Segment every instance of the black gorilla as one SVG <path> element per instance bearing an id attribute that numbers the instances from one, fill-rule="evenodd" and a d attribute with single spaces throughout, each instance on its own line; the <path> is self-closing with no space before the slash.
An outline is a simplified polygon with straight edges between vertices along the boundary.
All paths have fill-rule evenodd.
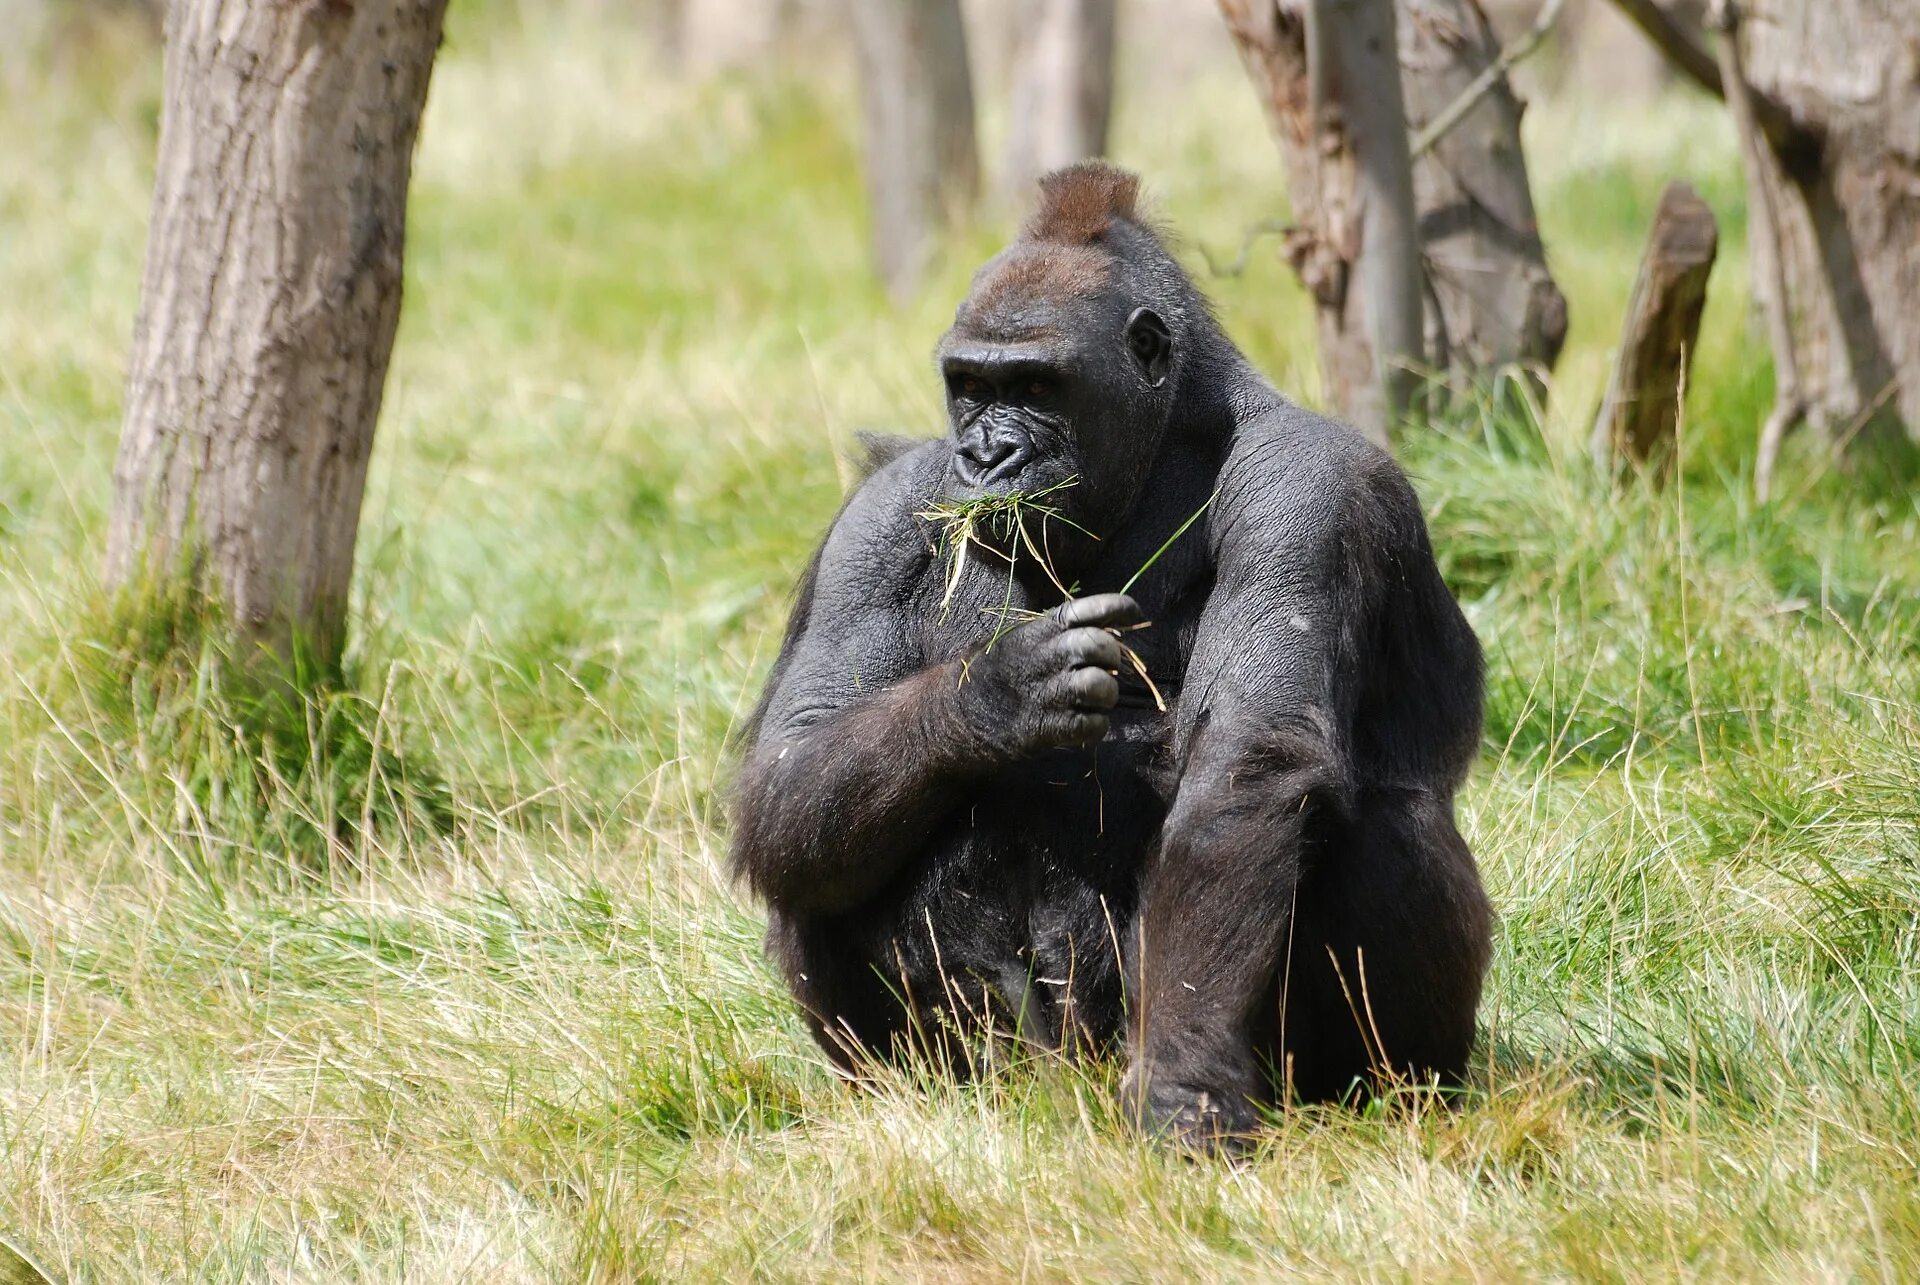
<path id="1" fill-rule="evenodd" d="M 948 440 L 895 446 L 847 503 L 812 561 L 754 721 L 737 787 L 733 863 L 770 907 L 769 944 L 823 1049 L 850 1072 L 866 1057 L 930 1056 L 965 1075 L 995 1038 L 1097 1051 L 1127 1033 L 1129 1098 L 1148 1126 L 1201 1145 L 1244 1135 L 1280 1088 L 1308 1100 L 1342 1099 L 1393 1078 L 1455 1083 L 1465 1070 L 1490 942 L 1491 912 L 1451 809 L 1480 737 L 1481 659 L 1477 642 L 1437 572 L 1417 497 L 1391 458 L 1348 429 L 1288 402 L 1248 365 L 1154 231 L 1135 214 L 1136 178 L 1096 163 L 1051 174 L 1023 235 L 981 270 L 938 351 L 952 422 Z M 1014 491 L 1046 495 L 1024 538 L 1007 520 L 977 532 L 954 572 L 933 514 L 939 504 Z M 1171 711 L 1162 713 L 1123 648 L 1131 647 Z M 1151 561 L 1130 597 L 1114 592 Z"/>

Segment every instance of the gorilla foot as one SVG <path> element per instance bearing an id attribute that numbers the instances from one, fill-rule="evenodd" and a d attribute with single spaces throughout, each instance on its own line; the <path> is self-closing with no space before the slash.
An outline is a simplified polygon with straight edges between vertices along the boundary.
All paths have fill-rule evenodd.
<path id="1" fill-rule="evenodd" d="M 1252 1151 L 1262 1122 L 1256 1104 L 1245 1093 L 1192 1086 L 1151 1076 L 1129 1077 L 1128 1091 L 1137 1125 L 1148 1135 L 1165 1140 L 1186 1151 L 1205 1156 L 1237 1157 Z"/>

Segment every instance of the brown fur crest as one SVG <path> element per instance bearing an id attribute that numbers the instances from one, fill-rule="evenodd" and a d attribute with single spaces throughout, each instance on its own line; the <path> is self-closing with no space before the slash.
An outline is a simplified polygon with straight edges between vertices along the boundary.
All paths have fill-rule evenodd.
<path id="1" fill-rule="evenodd" d="M 1082 246 L 1101 239 L 1112 218 L 1134 220 L 1140 184 L 1139 176 L 1100 161 L 1083 161 L 1051 172 L 1039 179 L 1039 203 L 1021 233 L 1024 239 Z"/>

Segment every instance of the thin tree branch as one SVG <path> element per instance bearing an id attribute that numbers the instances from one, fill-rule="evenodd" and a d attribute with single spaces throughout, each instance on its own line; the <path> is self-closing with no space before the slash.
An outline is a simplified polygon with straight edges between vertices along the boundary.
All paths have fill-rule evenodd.
<path id="1" fill-rule="evenodd" d="M 1245 232 L 1237 253 L 1232 260 L 1223 266 L 1215 258 L 1212 252 L 1203 244 L 1198 247 L 1202 258 L 1206 261 L 1210 275 L 1214 277 L 1237 277 L 1243 275 L 1248 266 L 1253 245 L 1261 238 L 1268 235 L 1281 235 L 1291 232 L 1295 226 L 1287 219 L 1263 219 L 1249 226 Z"/>
<path id="2" fill-rule="evenodd" d="M 1670 63 L 1702 89 L 1723 101 L 1727 97 L 1722 69 L 1714 54 L 1705 51 L 1657 0 L 1611 0 L 1617 9 L 1641 30 Z M 1817 166 L 1822 134 L 1817 123 L 1799 121 L 1781 102 L 1747 84 L 1746 90 L 1758 128 L 1791 175 Z"/>
<path id="3" fill-rule="evenodd" d="M 1762 504 L 1769 500 L 1777 457 L 1787 434 L 1805 418 L 1807 408 L 1800 376 L 1786 290 L 1781 216 L 1777 203 L 1777 188 L 1765 166 L 1766 140 L 1762 137 L 1738 44 L 1741 15 L 1734 0 L 1714 0 L 1708 16 L 1726 99 L 1736 127 L 1751 200 L 1750 243 L 1754 252 L 1775 370 L 1775 402 L 1760 435 L 1755 476 L 1755 496 Z"/>
<path id="4" fill-rule="evenodd" d="M 1484 96 L 1502 82 L 1508 70 L 1535 52 L 1553 28 L 1564 6 L 1565 0 L 1546 0 L 1531 28 L 1501 50 L 1497 57 L 1450 103 L 1417 132 L 1410 141 L 1410 155 L 1416 160 L 1436 144 L 1465 117 Z"/>
<path id="5" fill-rule="evenodd" d="M 1698 45 L 1690 34 L 1655 0 L 1613 0 L 1615 7 L 1639 28 L 1669 61 L 1697 85 L 1716 98 L 1725 98 L 1721 71 L 1712 54 Z"/>

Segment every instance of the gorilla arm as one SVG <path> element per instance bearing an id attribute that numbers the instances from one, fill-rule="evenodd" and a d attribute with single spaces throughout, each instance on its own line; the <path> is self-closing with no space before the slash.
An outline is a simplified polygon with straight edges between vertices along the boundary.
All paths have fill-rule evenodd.
<path id="1" fill-rule="evenodd" d="M 1110 594 L 1070 602 L 958 657 L 927 665 L 915 640 L 930 560 L 907 482 L 911 459 L 884 468 L 853 498 L 826 539 L 794 620 L 737 787 L 732 864 L 770 904 L 790 913 L 825 914 L 851 909 L 875 894 L 924 848 L 937 825 L 1001 765 L 1053 746 L 1098 741 L 1119 691 L 1111 672 L 1125 664 L 1119 644 L 1102 626 L 1132 623 L 1138 613 L 1130 599 Z"/>
<path id="2" fill-rule="evenodd" d="M 1177 715 L 1175 751 L 1181 777 L 1142 888 L 1137 992 L 1130 1039 L 1129 1093 L 1147 1125 L 1204 1143 L 1247 1132 L 1255 1124 L 1254 1104 L 1268 1096 L 1252 1033 L 1284 957 L 1309 815 L 1316 808 L 1346 809 L 1352 796 L 1350 753 L 1345 741 L 1369 586 L 1364 546 L 1354 530 L 1355 460 L 1326 457 L 1324 442 L 1299 451 L 1292 443 L 1248 441 L 1245 434 L 1226 469 L 1213 521 L 1218 580 L 1198 630 Z"/>

